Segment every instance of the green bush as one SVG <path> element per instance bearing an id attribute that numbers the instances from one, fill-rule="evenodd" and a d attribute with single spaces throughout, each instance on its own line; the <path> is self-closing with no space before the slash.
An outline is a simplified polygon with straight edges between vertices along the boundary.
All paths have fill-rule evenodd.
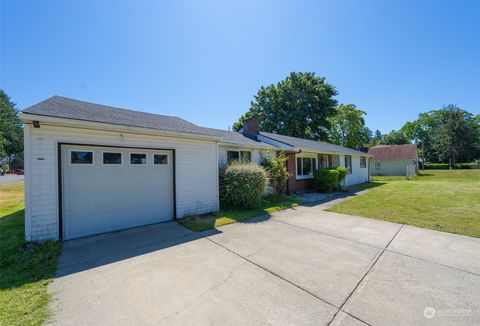
<path id="1" fill-rule="evenodd" d="M 314 189 L 319 192 L 329 192 L 343 189 L 342 188 L 342 182 L 345 180 L 348 173 L 348 169 L 344 167 L 339 167 L 333 168 L 322 169 L 314 171 Z"/>
<path id="2" fill-rule="evenodd" d="M 425 169 L 432 169 L 436 170 L 441 169 L 449 169 L 450 167 L 451 166 L 447 163 L 426 163 L 425 165 Z M 454 165 L 454 169 L 471 169 L 476 167 L 478 165 L 475 163 L 457 163 Z"/>
<path id="3" fill-rule="evenodd" d="M 340 172 L 336 169 L 322 169 L 314 171 L 314 189 L 319 192 L 330 192 L 338 189 L 339 182 L 339 178 Z"/>
<path id="4" fill-rule="evenodd" d="M 269 178 L 269 184 L 273 189 L 275 194 L 282 194 L 286 186 L 288 179 L 291 175 L 288 171 L 286 165 L 288 159 L 283 151 L 276 155 L 269 151 L 262 159 L 261 165 L 265 168 Z"/>
<path id="5" fill-rule="evenodd" d="M 340 186 L 343 182 L 344 182 L 349 171 L 347 168 L 343 167 L 337 167 L 336 169 L 339 173 L 339 179 L 338 181 Z"/>
<path id="6" fill-rule="evenodd" d="M 261 197 L 266 190 L 268 185 L 268 177 L 264 168 L 258 165 L 253 164 L 239 163 L 234 162 L 221 171 L 220 176 L 220 200 L 222 209 L 239 208 L 251 208 L 261 204 Z"/>

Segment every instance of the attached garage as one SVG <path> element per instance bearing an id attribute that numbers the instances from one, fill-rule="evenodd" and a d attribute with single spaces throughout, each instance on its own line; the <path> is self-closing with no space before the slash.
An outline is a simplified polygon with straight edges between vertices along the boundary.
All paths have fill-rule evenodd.
<path id="1" fill-rule="evenodd" d="M 21 118 L 24 122 L 25 156 L 25 236 L 28 241 L 51 239 L 67 240 L 155 223 L 169 221 L 189 215 L 206 213 L 219 209 L 218 179 L 218 143 L 221 139 L 217 132 L 198 126 L 179 118 L 116 108 L 55 96 L 22 111 Z"/>
<path id="2" fill-rule="evenodd" d="M 80 237 L 149 224 L 174 220 L 173 151 L 160 149 L 156 150 L 137 148 L 124 148 L 61 144 L 61 168 L 62 210 L 63 239 L 67 240 Z"/>

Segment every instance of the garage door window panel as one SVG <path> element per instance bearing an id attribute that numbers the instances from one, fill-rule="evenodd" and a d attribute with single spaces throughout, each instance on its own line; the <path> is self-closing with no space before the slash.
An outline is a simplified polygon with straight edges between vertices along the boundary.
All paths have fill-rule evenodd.
<path id="1" fill-rule="evenodd" d="M 154 165 L 164 166 L 169 164 L 169 161 L 168 154 L 154 154 L 153 157 Z"/>
<path id="2" fill-rule="evenodd" d="M 102 155 L 102 164 L 105 165 L 121 165 L 123 160 L 122 157 L 122 153 L 116 152 L 103 152 Z"/>
<path id="3" fill-rule="evenodd" d="M 143 153 L 130 153 L 130 165 L 147 165 L 147 154 Z"/>
<path id="4" fill-rule="evenodd" d="M 80 150 L 71 150 L 70 153 L 70 164 L 73 165 L 93 165 L 94 163 L 94 156 L 92 151 Z"/>

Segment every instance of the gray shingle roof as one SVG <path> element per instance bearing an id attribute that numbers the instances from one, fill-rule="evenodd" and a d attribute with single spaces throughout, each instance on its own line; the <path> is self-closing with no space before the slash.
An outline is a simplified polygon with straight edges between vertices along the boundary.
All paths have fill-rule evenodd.
<path id="1" fill-rule="evenodd" d="M 264 132 L 259 133 L 264 136 L 291 146 L 302 149 L 302 150 L 319 152 L 334 153 L 356 155 L 367 155 L 366 153 L 348 148 L 324 142 L 317 141 L 299 138 Z"/>
<path id="2" fill-rule="evenodd" d="M 249 146 L 265 148 L 272 148 L 276 147 L 267 143 L 257 140 L 252 139 L 243 135 L 243 133 L 234 131 L 229 131 L 217 129 L 209 129 L 214 132 L 220 137 L 222 137 L 221 143 L 234 146 Z"/>
<path id="3" fill-rule="evenodd" d="M 32 114 L 53 117 L 103 123 L 146 128 L 210 136 L 218 136 L 218 134 L 209 128 L 204 128 L 177 117 L 161 115 L 124 109 L 103 105 L 86 102 L 59 96 L 54 96 L 22 111 L 26 114 Z"/>

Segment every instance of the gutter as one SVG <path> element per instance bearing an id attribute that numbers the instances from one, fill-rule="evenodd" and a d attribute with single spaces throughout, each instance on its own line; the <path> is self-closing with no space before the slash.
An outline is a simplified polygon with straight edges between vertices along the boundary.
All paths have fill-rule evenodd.
<path id="1" fill-rule="evenodd" d="M 130 126 L 118 124 L 107 123 L 61 118 L 39 115 L 26 113 L 22 113 L 18 116 L 24 124 L 32 124 L 41 128 L 42 125 L 65 127 L 71 127 L 83 129 L 119 132 L 146 135 L 153 135 L 188 139 L 197 140 L 201 140 L 218 142 L 223 138 L 218 136 L 212 136 L 192 133 L 163 130 L 150 128 Z"/>

